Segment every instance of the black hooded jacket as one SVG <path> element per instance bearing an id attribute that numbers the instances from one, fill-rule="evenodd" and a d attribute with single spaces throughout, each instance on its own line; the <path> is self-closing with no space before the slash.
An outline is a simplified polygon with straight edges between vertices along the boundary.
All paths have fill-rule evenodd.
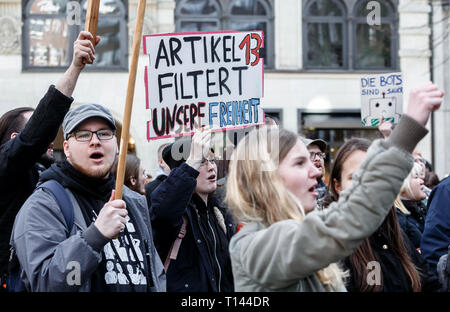
<path id="1" fill-rule="evenodd" d="M 179 232 L 185 215 L 187 222 L 186 234 L 181 243 L 177 258 L 171 261 L 167 273 L 167 291 L 172 292 L 215 292 L 219 291 L 228 292 L 234 291 L 233 279 L 228 245 L 232 235 L 237 231 L 230 215 L 217 198 L 211 196 L 207 204 L 197 195 L 193 193 L 196 186 L 196 179 L 199 172 L 183 162 L 179 167 L 173 169 L 167 178 L 156 188 L 152 194 L 151 216 L 156 248 L 163 262 L 167 257 L 169 251 Z"/>
<path id="2" fill-rule="evenodd" d="M 91 234 L 89 241 L 86 233 L 89 229 L 110 197 L 115 184 L 115 177 L 110 174 L 106 179 L 92 178 L 87 176 L 78 171 L 66 161 L 62 163 L 53 165 L 41 175 L 40 183 L 52 179 L 57 181 L 74 195 L 88 228 L 81 236 L 89 242 L 94 242 L 91 247 L 102 254 L 102 259 L 90 278 L 90 291 L 112 292 L 135 291 L 141 292 L 158 290 L 159 286 L 155 289 L 155 259 L 151 260 L 147 257 L 152 254 L 156 256 L 162 270 L 162 265 L 154 247 L 154 252 L 150 253 L 149 247 L 153 245 L 146 202 L 143 196 L 131 191 L 134 197 L 124 192 L 123 199 L 127 205 L 129 219 L 124 231 L 119 233 L 117 239 L 109 240 L 98 232 L 94 241 Z M 142 198 L 138 204 L 136 198 Z"/>

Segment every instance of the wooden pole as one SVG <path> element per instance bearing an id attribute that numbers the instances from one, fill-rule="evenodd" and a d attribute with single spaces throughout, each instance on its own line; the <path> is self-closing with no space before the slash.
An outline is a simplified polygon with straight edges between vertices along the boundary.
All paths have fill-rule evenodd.
<path id="1" fill-rule="evenodd" d="M 136 75 L 140 48 L 141 44 L 142 31 L 145 12 L 146 4 L 146 0 L 140 0 L 139 3 L 132 49 L 132 57 L 130 69 L 124 114 L 121 137 L 119 155 L 118 165 L 115 190 L 115 199 L 122 199 L 124 177 L 125 173 L 126 158 L 128 146 L 130 121 L 135 88 Z"/>
<path id="2" fill-rule="evenodd" d="M 88 0 L 88 5 L 86 14 L 85 27 L 85 31 L 89 31 L 93 36 L 92 43 L 94 47 L 95 47 L 98 24 L 100 1 L 101 0 Z"/>

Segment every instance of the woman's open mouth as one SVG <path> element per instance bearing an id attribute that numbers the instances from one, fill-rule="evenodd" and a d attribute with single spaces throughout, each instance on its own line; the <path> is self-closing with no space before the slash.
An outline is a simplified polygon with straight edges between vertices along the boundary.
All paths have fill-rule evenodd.
<path id="1" fill-rule="evenodd" d="M 213 174 L 208 177 L 208 181 L 213 182 L 217 181 L 216 180 L 216 176 L 217 175 Z"/>

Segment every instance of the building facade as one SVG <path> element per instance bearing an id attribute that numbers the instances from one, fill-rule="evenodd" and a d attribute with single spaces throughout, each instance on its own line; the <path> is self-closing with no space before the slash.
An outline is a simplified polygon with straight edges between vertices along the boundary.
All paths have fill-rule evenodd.
<path id="1" fill-rule="evenodd" d="M 374 138 L 380 136 L 375 128 L 362 128 L 360 113 L 360 76 L 375 73 L 402 72 L 404 79 L 404 108 L 407 102 L 410 89 L 434 77 L 437 83 L 444 87 L 448 73 L 445 71 L 448 40 L 445 34 L 445 43 L 434 49 L 432 42 L 439 41 L 439 29 L 445 33 L 445 23 L 437 23 L 438 16 L 447 14 L 447 8 L 435 8 L 426 0 L 152 0 L 148 0 L 144 26 L 144 34 L 196 31 L 231 30 L 264 30 L 264 98 L 260 100 L 266 114 L 277 119 L 280 125 L 309 137 L 321 138 L 330 143 L 330 159 L 345 139 L 355 136 Z M 84 23 L 86 0 L 0 0 L 0 114 L 19 106 L 35 106 L 50 84 L 55 83 L 71 60 L 71 44 Z M 103 39 L 101 45 L 96 50 L 97 64 L 81 75 L 74 94 L 74 106 L 86 103 L 99 103 L 109 108 L 119 123 L 122 119 L 128 79 L 128 67 L 137 10 L 138 0 L 101 0 L 99 32 Z M 140 54 L 130 133 L 130 148 L 142 159 L 145 169 L 155 171 L 157 147 L 168 140 L 146 142 L 146 121 L 148 112 L 145 108 L 144 68 L 148 61 L 146 55 Z M 449 151 L 445 150 L 450 134 L 443 126 L 448 118 L 448 102 L 446 107 L 433 117 L 433 132 L 417 146 L 427 160 L 434 161 L 437 174 L 442 177 L 450 171 Z M 368 25 L 368 17 L 378 7 L 380 15 L 377 25 Z M 443 65 L 431 72 L 432 50 Z M 70 16 L 78 4 L 81 9 L 81 18 L 77 24 L 76 16 Z"/>
<path id="2" fill-rule="evenodd" d="M 432 21 L 433 25 L 433 46 L 432 44 L 433 56 L 431 70 L 433 81 L 443 88 L 446 95 L 450 93 L 450 41 L 448 36 L 450 29 L 450 0 L 433 2 L 433 17 Z M 440 110 L 433 114 L 433 132 L 434 134 L 432 143 L 434 147 L 434 165 L 439 176 L 441 178 L 450 173 L 450 131 L 447 126 L 450 121 L 450 100 L 448 96 L 444 96 L 444 103 Z"/>

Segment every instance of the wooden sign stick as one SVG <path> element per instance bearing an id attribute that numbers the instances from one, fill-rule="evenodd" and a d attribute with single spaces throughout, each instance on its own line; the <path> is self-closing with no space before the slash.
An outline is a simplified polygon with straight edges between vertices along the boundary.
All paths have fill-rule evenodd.
<path id="1" fill-rule="evenodd" d="M 145 12 L 146 4 L 146 0 L 140 0 L 139 3 L 132 49 L 132 57 L 126 97 L 126 102 L 124 112 L 124 117 L 122 127 L 119 156 L 115 190 L 115 199 L 122 199 L 123 187 L 125 172 L 126 158 L 128 146 L 130 121 L 135 88 L 136 75 L 138 62 L 139 52 L 141 44 L 142 31 Z"/>
<path id="2" fill-rule="evenodd" d="M 89 31 L 93 36 L 93 38 L 91 41 L 94 47 L 95 47 L 98 24 L 100 1 L 101 0 L 88 0 L 88 5 L 86 14 L 85 27 L 85 31 Z"/>

